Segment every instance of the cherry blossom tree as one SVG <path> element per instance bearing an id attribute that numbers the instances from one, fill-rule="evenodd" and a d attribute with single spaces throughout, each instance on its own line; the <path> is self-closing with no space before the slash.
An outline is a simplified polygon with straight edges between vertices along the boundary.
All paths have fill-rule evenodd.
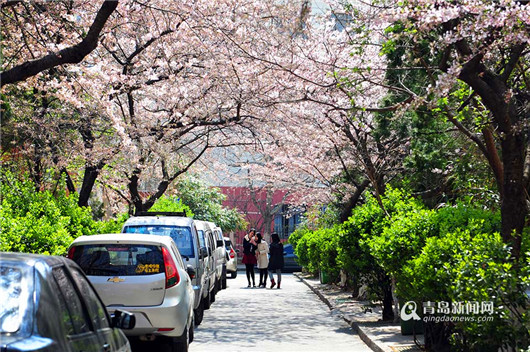
<path id="1" fill-rule="evenodd" d="M 104 1 L 94 17 L 95 9 L 91 2 L 83 1 L 58 1 L 49 3 L 16 1 L 3 1 L 1 5 L 2 23 L 2 37 L 16 44 L 3 52 L 4 58 L 0 75 L 0 86 L 18 82 L 60 65 L 76 63 L 80 62 L 97 47 L 100 35 L 105 25 L 117 7 L 119 1 L 115 0 Z"/>
<path id="2" fill-rule="evenodd" d="M 512 253 L 516 258 L 520 255 L 521 234 L 528 215 L 528 196 L 530 177 L 530 117 L 528 88 L 529 76 L 528 70 L 530 55 L 528 48 L 530 37 L 530 12 L 527 1 L 504 1 L 496 2 L 472 0 L 451 2 L 435 1 L 411 1 L 401 5 L 395 4 L 387 10 L 385 19 L 393 23 L 400 23 L 402 27 L 391 36 L 391 43 L 401 43 L 409 48 L 407 63 L 415 62 L 430 76 L 430 85 L 425 88 L 425 94 L 416 98 L 437 111 L 440 117 L 449 120 L 481 151 L 493 171 L 501 199 L 502 235 L 505 242 L 512 245 Z"/>
<path id="3" fill-rule="evenodd" d="M 381 180 L 391 178 L 392 171 L 399 172 L 400 161 L 407 152 L 407 144 L 397 132 L 388 136 L 388 143 L 383 143 L 375 134 L 377 112 L 393 111 L 395 120 L 403 118 L 408 111 L 426 108 L 441 119 L 449 121 L 482 152 L 496 179 L 501 200 L 502 230 L 504 241 L 512 245 L 515 258 L 519 255 L 521 235 L 528 213 L 528 189 L 530 172 L 528 106 L 528 68 L 529 14 L 527 1 L 505 1 L 495 2 L 472 0 L 448 2 L 419 0 L 405 2 L 387 1 L 353 2 L 349 5 L 331 3 L 331 9 L 351 15 L 344 31 L 337 31 L 336 21 L 310 21 L 300 18 L 290 27 L 272 14 L 283 31 L 283 36 L 272 30 L 268 37 L 263 30 L 256 29 L 261 23 L 251 23 L 252 32 L 261 33 L 251 41 L 238 41 L 241 50 L 275 75 L 276 90 L 270 90 L 264 99 L 274 104 L 281 104 L 290 112 L 277 112 L 276 117 L 289 119 L 275 131 L 276 135 L 266 146 L 273 148 L 278 168 L 305 170 L 295 174 L 307 176 L 308 170 L 316 171 L 316 180 L 327 180 L 349 168 L 344 157 L 329 158 L 333 150 L 353 152 L 347 161 L 359 167 L 370 182 L 376 195 L 385 192 Z M 284 160 L 279 159 L 278 145 L 297 134 L 301 137 L 293 148 L 283 154 Z M 389 66 L 383 56 L 394 53 L 397 48 L 405 48 L 399 65 Z M 385 156 L 390 175 L 377 165 L 379 156 Z M 307 123 L 302 123 L 304 112 L 317 128 L 311 129 Z M 331 142 L 322 142 L 326 132 L 330 132 Z M 420 81 L 413 74 L 419 70 L 424 75 Z M 389 81 L 389 73 L 402 72 Z M 393 99 L 382 99 L 391 95 Z M 327 16 L 332 18 L 333 10 Z"/>

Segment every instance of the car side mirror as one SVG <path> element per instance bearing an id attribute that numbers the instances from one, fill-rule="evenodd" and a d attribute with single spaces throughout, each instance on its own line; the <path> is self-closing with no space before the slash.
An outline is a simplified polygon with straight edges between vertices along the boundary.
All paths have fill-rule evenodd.
<path id="1" fill-rule="evenodd" d="M 135 316 L 134 314 L 129 312 L 120 310 L 116 310 L 111 316 L 111 323 L 112 327 L 122 329 L 129 330 L 134 328 L 135 326 L 136 321 Z"/>
<path id="2" fill-rule="evenodd" d="M 217 245 L 218 249 L 220 247 L 224 247 L 225 243 L 224 245 L 224 240 L 217 240 Z"/>
<path id="3" fill-rule="evenodd" d="M 199 251 L 200 253 L 199 252 L 200 259 L 203 259 L 208 256 L 208 251 L 206 247 L 201 247 Z"/>
<path id="4" fill-rule="evenodd" d="M 186 270 L 190 278 L 190 279 L 194 279 L 196 275 L 195 269 L 190 265 L 187 265 L 187 266 Z"/>

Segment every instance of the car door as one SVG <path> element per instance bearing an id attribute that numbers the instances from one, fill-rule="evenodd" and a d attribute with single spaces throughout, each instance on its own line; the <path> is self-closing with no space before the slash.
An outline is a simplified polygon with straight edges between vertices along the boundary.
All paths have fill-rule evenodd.
<path id="1" fill-rule="evenodd" d="M 64 266 L 57 266 L 52 269 L 52 274 L 57 287 L 56 287 L 60 309 L 59 314 L 66 328 L 67 339 L 72 351 L 95 352 L 99 352 L 104 351 L 103 346 L 100 342 L 96 332 L 93 330 L 93 326 L 85 306 L 82 302 L 82 298 L 68 274 Z"/>
<path id="2" fill-rule="evenodd" d="M 104 351 L 126 351 L 128 343 L 126 339 L 118 330 L 111 328 L 109 318 L 104 305 L 88 280 L 78 268 L 70 267 L 69 269 L 76 284 L 80 292 L 83 292 L 83 296 L 85 304 L 93 325 L 94 330 L 98 336 L 101 345 Z"/>
<path id="3" fill-rule="evenodd" d="M 210 274 L 211 285 L 215 285 L 216 275 L 217 277 L 216 268 L 216 264 L 217 266 L 216 259 L 215 246 L 212 232 L 209 230 L 205 230 L 205 234 L 207 239 L 210 257 L 210 262 L 209 266 Z"/>

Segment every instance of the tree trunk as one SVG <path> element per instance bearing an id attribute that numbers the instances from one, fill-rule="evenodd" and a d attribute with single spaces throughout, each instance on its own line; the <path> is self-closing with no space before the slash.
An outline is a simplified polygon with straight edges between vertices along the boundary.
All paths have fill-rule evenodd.
<path id="1" fill-rule="evenodd" d="M 340 222 L 342 223 L 348 220 L 348 219 L 351 215 L 353 209 L 357 204 L 361 196 L 364 191 L 368 186 L 371 182 L 367 179 L 365 179 L 357 188 L 356 190 L 351 196 L 343 208 L 340 215 Z"/>
<path id="2" fill-rule="evenodd" d="M 384 321 L 393 321 L 394 319 L 393 304 L 393 298 L 390 280 L 387 275 L 384 280 L 386 282 L 383 286 L 383 306 L 382 317 Z"/>
<path id="3" fill-rule="evenodd" d="M 88 206 L 88 202 L 96 180 L 99 175 L 99 173 L 103 167 L 105 163 L 101 162 L 97 165 L 86 165 L 84 174 L 83 181 L 79 194 L 79 198 L 78 203 L 79 206 Z"/>
<path id="4" fill-rule="evenodd" d="M 393 276 L 391 280 L 391 287 L 392 293 L 393 305 L 394 323 L 398 323 L 400 321 L 399 304 L 399 299 L 396 292 L 397 292 L 396 280 L 394 276 Z"/>
<path id="5" fill-rule="evenodd" d="M 67 188 L 70 193 L 76 193 L 77 191 L 73 182 L 66 168 L 64 166 L 60 171 L 61 174 L 65 174 L 65 179 Z"/>
<path id="6" fill-rule="evenodd" d="M 488 70 L 482 62 L 483 55 L 476 55 L 465 64 L 458 78 L 468 84 L 481 98 L 487 108 L 491 113 L 494 127 L 500 138 L 502 169 L 502 179 L 499 181 L 500 174 L 491 163 L 497 182 L 500 187 L 499 192 L 501 196 L 501 232 L 504 242 L 512 246 L 512 255 L 516 260 L 520 256 L 522 233 L 528 211 L 526 200 L 526 186 L 524 178 L 525 162 L 525 152 L 527 148 L 524 131 L 521 127 L 527 117 L 524 108 L 519 114 L 516 100 L 512 98 L 507 100 L 509 90 L 507 83 L 509 78 L 526 47 L 525 43 L 511 48 L 509 59 L 505 62 L 506 66 L 500 75 Z M 456 44 L 462 54 L 469 55 L 469 49 L 463 41 Z M 491 152 L 485 151 L 486 157 L 491 160 Z"/>
<path id="7" fill-rule="evenodd" d="M 526 201 L 526 195 L 523 175 L 525 158 L 524 153 L 525 148 L 523 135 L 519 134 L 517 135 L 507 136 L 501 141 L 504 169 L 503 197 L 501 201 L 501 215 L 502 221 L 501 228 L 501 232 L 504 242 L 512 245 L 512 254 L 514 258 L 519 258 L 521 249 L 522 236 L 521 235 L 525 224 L 525 220 L 528 212 Z"/>

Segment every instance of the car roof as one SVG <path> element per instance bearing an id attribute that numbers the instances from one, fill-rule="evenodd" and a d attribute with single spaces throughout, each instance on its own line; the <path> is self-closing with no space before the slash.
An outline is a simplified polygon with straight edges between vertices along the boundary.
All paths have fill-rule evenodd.
<path id="1" fill-rule="evenodd" d="M 199 220 L 194 220 L 194 222 L 198 230 L 203 230 L 207 229 L 212 230 L 209 223 L 205 221 Z"/>
<path id="2" fill-rule="evenodd" d="M 174 216 L 135 216 L 130 218 L 125 222 L 124 226 L 139 225 L 168 225 L 187 226 L 191 226 L 193 222 L 193 218 Z"/>
<path id="3" fill-rule="evenodd" d="M 72 245 L 85 245 L 107 243 L 111 243 L 140 244 L 152 244 L 157 245 L 162 244 L 168 247 L 170 247 L 173 241 L 170 236 L 164 236 L 148 234 L 125 233 L 121 233 L 117 234 L 104 234 L 84 236 L 79 237 L 73 241 Z"/>
<path id="4" fill-rule="evenodd" d="M 49 266 L 54 266 L 60 264 L 64 264 L 68 261 L 66 258 L 58 256 L 54 256 L 39 254 L 7 252 L 0 252 L 0 262 L 11 262 L 26 266 L 35 266 L 36 263 L 41 263 L 45 264 Z"/>

